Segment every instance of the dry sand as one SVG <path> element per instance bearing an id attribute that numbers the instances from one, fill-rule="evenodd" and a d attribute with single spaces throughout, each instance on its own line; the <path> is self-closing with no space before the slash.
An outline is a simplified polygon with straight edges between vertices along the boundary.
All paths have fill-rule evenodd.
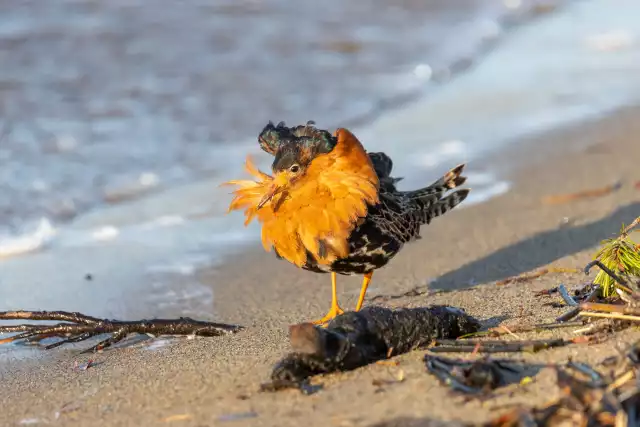
<path id="1" fill-rule="evenodd" d="M 427 373 L 422 360 L 425 350 L 395 357 L 397 366 L 375 364 L 352 372 L 316 378 L 325 387 L 318 393 L 307 397 L 294 390 L 271 394 L 257 393 L 260 384 L 268 379 L 272 365 L 288 351 L 287 325 L 323 315 L 329 304 L 329 276 L 303 272 L 261 251 L 257 241 L 256 249 L 232 261 L 224 268 L 199 273 L 215 290 L 215 310 L 220 321 L 244 324 L 248 330 L 234 336 L 191 340 L 178 339 L 152 351 L 135 347 L 112 350 L 91 357 L 99 364 L 85 371 L 72 370 L 74 361 L 87 361 L 70 350 L 57 349 L 51 361 L 2 364 L 0 426 L 39 423 L 91 426 L 150 425 L 203 426 L 221 425 L 248 426 L 304 426 L 427 425 L 425 419 L 473 421 L 487 420 L 517 403 L 540 404 L 556 395 L 552 371 L 544 369 L 530 385 L 504 388 L 496 399 L 483 404 L 454 396 Z M 567 309 L 547 305 L 558 297 L 534 297 L 532 292 L 565 283 L 570 288 L 585 281 L 582 274 L 553 274 L 525 283 L 497 286 L 494 281 L 547 266 L 574 267 L 585 265 L 601 240 L 617 233 L 620 227 L 640 214 L 640 192 L 633 184 L 640 180 L 640 108 L 622 110 L 601 120 L 554 132 L 486 162 L 497 166 L 526 164 L 525 168 L 513 168 L 514 187 L 511 192 L 483 204 L 454 211 L 423 229 L 423 239 L 406 247 L 389 266 L 375 274 L 368 301 L 391 306 L 419 306 L 443 303 L 462 307 L 489 325 L 513 325 L 551 321 Z M 596 363 L 616 351 L 616 347 L 640 338 L 640 332 L 628 330 L 599 345 L 575 345 L 520 357 L 541 361 L 565 361 L 567 357 Z M 542 196 L 594 188 L 620 180 L 625 184 L 618 192 L 596 199 L 551 206 L 540 203 Z M 359 278 L 339 278 L 341 305 L 353 308 L 359 287 Z M 404 382 L 380 387 L 373 380 L 396 378 L 402 371 Z M 412 297 L 392 297 L 416 289 Z M 571 149 L 560 154 L 554 148 L 559 146 Z"/>

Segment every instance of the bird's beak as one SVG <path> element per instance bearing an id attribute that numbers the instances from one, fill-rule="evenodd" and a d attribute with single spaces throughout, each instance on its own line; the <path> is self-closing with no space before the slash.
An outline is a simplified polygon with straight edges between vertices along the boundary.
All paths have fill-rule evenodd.
<path id="1" fill-rule="evenodd" d="M 280 174 L 275 176 L 273 181 L 270 187 L 264 195 L 258 204 L 256 208 L 260 209 L 270 201 L 277 195 L 283 192 L 286 187 L 286 183 L 287 181 L 285 176 Z"/>

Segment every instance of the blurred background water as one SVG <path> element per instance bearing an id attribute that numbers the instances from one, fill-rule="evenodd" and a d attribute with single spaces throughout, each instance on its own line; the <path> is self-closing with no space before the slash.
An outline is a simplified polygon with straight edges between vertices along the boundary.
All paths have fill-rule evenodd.
<path id="1" fill-rule="evenodd" d="M 328 128 L 364 122 L 427 89 L 435 81 L 445 81 L 472 62 L 513 23 L 529 19 L 552 2 L 509 0 L 414 0 L 318 1 L 248 0 L 185 1 L 161 0 L 152 3 L 139 0 L 62 0 L 53 2 L 9 0 L 0 2 L 0 183 L 0 235 L 17 235 L 44 217 L 55 223 L 64 222 L 93 207 L 127 199 L 153 188 L 185 182 L 221 171 L 227 160 L 220 148 L 255 138 L 268 120 L 298 123 L 313 119 Z"/>
<path id="2" fill-rule="evenodd" d="M 256 223 L 245 230 L 241 213 L 224 215 L 230 199 L 228 189 L 217 188 L 222 181 L 241 177 L 244 157 L 251 153 L 264 170 L 271 161 L 257 146 L 256 137 L 268 120 L 297 124 L 313 118 L 321 128 L 352 127 L 368 149 L 388 151 L 404 187 L 425 185 L 459 162 L 469 160 L 468 177 L 474 190 L 466 206 L 508 191 L 510 184 L 498 168 L 487 170 L 478 156 L 499 156 L 502 148 L 522 143 L 521 135 L 541 132 L 567 122 L 583 120 L 638 101 L 640 82 L 640 3 L 636 0 L 417 0 L 315 1 L 243 0 L 223 1 L 59 0 L 55 2 L 0 0 L 0 309 L 79 310 L 98 316 L 129 318 L 184 315 L 214 319 L 215 284 L 199 282 L 197 270 L 229 262 L 250 243 L 260 250 Z M 505 160 L 501 167 L 518 167 Z"/>

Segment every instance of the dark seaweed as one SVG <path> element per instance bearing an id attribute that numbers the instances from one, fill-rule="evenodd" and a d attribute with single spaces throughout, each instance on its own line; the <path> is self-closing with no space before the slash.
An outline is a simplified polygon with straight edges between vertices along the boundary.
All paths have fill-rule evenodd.
<path id="1" fill-rule="evenodd" d="M 368 307 L 358 312 L 348 312 L 338 316 L 324 328 L 305 323 L 291 326 L 290 331 L 291 344 L 294 351 L 276 364 L 271 375 L 272 383 L 263 386 L 263 390 L 274 390 L 274 384 L 297 387 L 311 376 L 338 371 L 347 371 L 399 354 L 429 345 L 436 338 L 455 338 L 480 330 L 480 323 L 460 309 L 443 306 L 432 307 L 393 310 L 380 307 Z"/>
<path id="2" fill-rule="evenodd" d="M 623 368 L 609 379 L 587 364 L 569 361 L 565 366 L 556 366 L 557 381 L 560 392 L 560 398 L 543 407 L 527 409 L 521 408 L 505 414 L 483 425 L 487 427 L 505 427 L 528 426 L 551 427 L 560 425 L 599 426 L 613 427 L 620 425 L 635 427 L 640 426 L 640 384 L 636 379 L 640 371 L 635 356 L 640 342 L 632 346 L 627 356 L 622 360 Z"/>
<path id="3" fill-rule="evenodd" d="M 483 393 L 518 382 L 527 376 L 532 377 L 539 372 L 541 366 L 514 360 L 485 358 L 473 361 L 458 359 L 453 359 L 427 354 L 424 359 L 429 372 L 436 376 L 442 383 L 457 391 L 475 395 Z"/>

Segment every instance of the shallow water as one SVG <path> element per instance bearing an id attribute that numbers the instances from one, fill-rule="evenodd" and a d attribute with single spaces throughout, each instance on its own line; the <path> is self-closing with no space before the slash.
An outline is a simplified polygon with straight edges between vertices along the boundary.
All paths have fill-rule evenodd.
<path id="1" fill-rule="evenodd" d="M 399 1 L 377 0 L 346 2 L 337 0 L 292 2 L 280 0 L 184 1 L 161 0 L 153 3 L 125 0 L 102 2 L 87 0 L 44 1 L 0 1 L 0 183 L 0 235 L 21 234 L 23 226 L 34 227 L 42 216 L 56 223 L 67 221 L 91 208 L 131 198 L 152 190 L 219 172 L 227 159 L 219 147 L 232 145 L 255 137 L 268 120 L 302 122 L 313 119 L 327 127 L 356 122 L 405 97 L 422 91 L 433 77 L 446 76 L 460 59 L 474 59 L 486 42 L 500 36 L 500 20 L 510 16 L 513 21 L 527 12 L 534 1 L 514 2 L 461 0 Z"/>

